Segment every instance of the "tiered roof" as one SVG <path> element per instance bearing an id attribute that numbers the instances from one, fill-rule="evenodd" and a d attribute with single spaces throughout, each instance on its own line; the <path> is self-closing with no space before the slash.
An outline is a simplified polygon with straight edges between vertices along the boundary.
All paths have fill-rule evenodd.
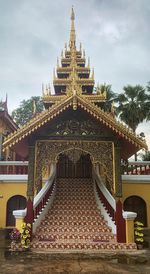
<path id="1" fill-rule="evenodd" d="M 40 130 L 42 130 L 44 126 L 69 108 L 73 108 L 73 110 L 82 109 L 106 127 L 110 129 L 115 139 L 120 140 L 122 149 L 121 152 L 123 158 L 128 158 L 140 149 L 144 148 L 147 149 L 147 146 L 144 140 L 135 135 L 132 130 L 129 129 L 121 123 L 117 121 L 111 113 L 104 112 L 98 105 L 97 103 L 105 102 L 106 98 L 106 89 L 103 94 L 98 88 L 97 93 L 93 92 L 94 82 L 94 74 L 90 75 L 90 67 L 88 63 L 87 67 L 85 57 L 80 46 L 80 50 L 76 50 L 76 39 L 74 23 L 75 16 L 74 11 L 72 8 L 71 21 L 71 27 L 69 44 L 69 48 L 65 47 L 65 51 L 61 58 L 61 67 L 58 63 L 56 68 L 57 75 L 53 79 L 55 94 L 52 95 L 49 87 L 43 88 L 43 99 L 46 109 L 46 110 L 39 114 L 28 122 L 28 123 L 7 137 L 3 145 L 4 150 L 8 147 L 13 147 L 20 150 L 22 144 L 27 150 L 28 140 L 31 136 Z"/>
<path id="2" fill-rule="evenodd" d="M 86 63 L 85 52 L 82 48 L 81 43 L 79 49 L 77 49 L 76 44 L 76 38 L 74 21 L 75 19 L 75 15 L 72 7 L 71 20 L 71 29 L 70 33 L 69 48 L 66 43 L 65 48 L 62 52 L 61 59 L 61 64 L 59 64 L 59 60 L 57 58 L 56 76 L 54 71 L 53 84 L 54 86 L 55 96 L 51 95 L 50 89 L 49 87 L 43 88 L 43 101 L 46 108 L 50 106 L 57 101 L 62 100 L 67 96 L 74 94 L 82 95 L 93 102 L 105 101 L 106 97 L 106 92 L 102 93 L 98 87 L 95 95 L 93 91 L 94 85 L 95 84 L 94 77 L 94 70 L 91 72 L 89 60 Z"/>

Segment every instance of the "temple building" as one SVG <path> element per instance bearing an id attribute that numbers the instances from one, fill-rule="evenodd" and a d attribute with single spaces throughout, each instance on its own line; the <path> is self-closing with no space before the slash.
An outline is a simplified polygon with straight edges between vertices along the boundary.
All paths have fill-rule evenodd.
<path id="1" fill-rule="evenodd" d="M 123 174 L 123 168 L 127 167 L 121 163 L 127 163 L 129 158 L 141 149 L 148 149 L 145 141 L 115 118 L 113 105 L 109 113 L 103 110 L 107 95 L 105 87 L 102 91 L 100 85 L 95 89 L 94 71 L 90 69 L 89 60 L 86 60 L 85 53 L 80 44 L 79 49 L 76 44 L 75 22 L 75 15 L 72 7 L 71 20 L 71 26 L 69 42 L 62 51 L 60 63 L 57 59 L 57 66 L 54 72 L 53 80 L 54 94 L 51 93 L 51 86 L 42 86 L 42 97 L 45 110 L 38 114 L 22 127 L 17 129 L 14 124 L 14 131 L 6 137 L 3 143 L 3 154 L 8 150 L 24 159 L 28 159 L 28 163 L 19 163 L 27 169 L 19 173 L 18 182 L 10 182 L 12 177 L 8 178 L 5 186 L 11 184 L 13 195 L 24 196 L 19 200 L 22 205 L 12 209 L 19 209 L 12 212 L 10 217 L 3 216 L 2 227 L 14 225 L 19 228 L 23 220 L 32 224 L 32 249 L 132 249 L 136 248 L 134 241 L 134 219 L 137 218 L 150 228 L 150 211 L 148 207 L 150 203 L 147 193 L 150 181 L 147 177 L 141 177 L 143 188 L 141 192 L 140 175 L 130 182 L 127 172 Z M 9 207 L 8 200 L 4 198 L 3 206 L 7 211 Z M 5 190 L 0 185 L 0 191 L 5 197 Z M 136 207 L 132 199 L 135 195 Z M 147 201 L 142 204 L 142 199 Z M 132 171 L 137 170 L 133 166 Z"/>
<path id="2" fill-rule="evenodd" d="M 5 137 L 9 134 L 15 131 L 18 127 L 11 117 L 8 112 L 7 101 L 7 96 L 6 99 L 3 103 L 3 101 L 0 101 L 0 160 L 7 159 L 15 160 L 15 153 L 13 153 L 10 151 L 6 150 L 5 154 L 3 154 L 2 149 L 2 144 L 3 142 Z"/>

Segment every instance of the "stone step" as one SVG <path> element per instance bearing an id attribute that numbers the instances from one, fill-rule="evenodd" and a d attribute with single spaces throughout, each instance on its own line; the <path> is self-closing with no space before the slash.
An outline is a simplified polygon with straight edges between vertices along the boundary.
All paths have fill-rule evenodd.
<path id="1" fill-rule="evenodd" d="M 92 181 L 83 179 L 64 179 L 62 180 L 57 180 L 56 189 L 56 196 L 54 202 L 45 219 L 41 223 L 40 227 L 37 229 L 32 245 L 33 248 L 58 249 L 116 249 L 116 236 L 112 233 L 111 229 L 107 224 L 99 209 L 97 207 L 94 195 L 93 185 Z"/>
<path id="2" fill-rule="evenodd" d="M 111 235 L 98 235 L 96 238 L 95 234 L 91 235 L 76 235 L 78 234 L 74 235 L 69 233 L 67 234 L 57 234 L 59 233 L 53 234 L 48 234 L 42 233 L 42 235 L 36 235 L 35 239 L 38 239 L 39 241 L 43 240 L 44 241 L 56 241 L 60 242 L 62 240 L 68 240 L 70 242 L 72 240 L 76 240 L 80 241 L 80 242 L 84 240 L 86 242 L 88 240 L 94 241 L 96 242 L 101 241 L 105 242 L 106 241 L 116 241 L 116 237 Z"/>
<path id="3" fill-rule="evenodd" d="M 81 249 L 86 250 L 90 249 L 99 250 L 104 250 L 102 249 L 109 250 L 131 250 L 136 249 L 136 244 L 124 244 L 113 242 L 85 242 L 87 243 L 79 242 L 71 242 L 73 243 L 67 242 L 58 242 L 60 243 L 45 241 L 34 242 L 33 240 L 31 248 L 46 249 L 52 249 L 56 250 L 61 249 L 76 250 Z"/>

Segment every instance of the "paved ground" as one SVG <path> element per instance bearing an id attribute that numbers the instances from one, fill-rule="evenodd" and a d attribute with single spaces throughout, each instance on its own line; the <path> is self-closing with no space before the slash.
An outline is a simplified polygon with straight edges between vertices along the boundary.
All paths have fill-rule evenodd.
<path id="1" fill-rule="evenodd" d="M 58 273 L 65 274 L 106 274 L 110 273 L 117 274 L 124 274 L 135 273 L 150 274 L 150 252 L 146 251 L 132 253 L 123 254 L 111 253 L 83 254 L 71 254 L 67 253 L 59 254 L 49 254 L 39 253 L 33 254 L 29 252 L 18 254 L 17 253 L 13 254 L 6 252 L 0 258 L 0 274 L 31 274 L 35 273 L 44 274 L 54 274 Z"/>
<path id="2" fill-rule="evenodd" d="M 57 254 L 53 252 L 42 253 L 40 250 L 35 253 L 30 252 L 12 253 L 8 250 L 9 244 L 0 236 L 0 274 L 65 274 L 107 274 L 111 273 L 116 274 L 128 274 L 133 273 L 150 274 L 150 250 L 146 250 L 130 252 L 126 253 L 122 252 L 110 252 L 98 251 L 94 253 L 88 252 L 72 252 L 71 254 L 67 252 Z"/>

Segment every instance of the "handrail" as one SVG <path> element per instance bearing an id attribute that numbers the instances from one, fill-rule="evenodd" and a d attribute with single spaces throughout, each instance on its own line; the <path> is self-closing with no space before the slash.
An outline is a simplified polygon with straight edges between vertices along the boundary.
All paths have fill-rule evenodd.
<path id="1" fill-rule="evenodd" d="M 105 186 L 104 183 L 103 183 L 99 173 L 97 172 L 93 169 L 94 177 L 95 181 L 96 179 L 97 185 L 105 198 L 109 203 L 111 207 L 115 212 L 116 209 L 116 203 L 114 198 Z"/>
<path id="2" fill-rule="evenodd" d="M 41 190 L 34 198 L 33 207 L 34 221 L 35 223 L 38 219 L 41 213 L 42 213 L 49 202 L 51 196 L 53 195 L 54 191 L 55 184 L 56 170 L 56 166 L 52 165 L 54 166 L 51 166 L 51 172 L 48 180 L 45 184 Z M 14 209 L 13 214 L 17 220 L 18 217 L 19 218 L 25 218 L 27 213 L 27 208 L 23 210 L 15 210 Z"/>
<path id="3" fill-rule="evenodd" d="M 115 200 L 103 183 L 100 176 L 99 172 L 93 168 L 93 175 L 94 187 L 97 204 L 101 211 L 101 212 L 104 217 L 104 218 L 108 223 L 108 224 L 112 229 L 113 234 L 116 234 L 115 214 L 116 210 L 116 204 Z"/>
<path id="4" fill-rule="evenodd" d="M 123 174 L 136 175 L 134 174 L 141 175 L 149 175 L 150 173 L 150 161 L 133 161 L 129 162 L 126 162 L 128 163 L 124 162 L 122 164 Z"/>
<path id="5" fill-rule="evenodd" d="M 28 174 L 28 161 L 0 161 L 0 174 L 6 175 L 11 174 Z"/>
<path id="6" fill-rule="evenodd" d="M 129 160 L 128 165 L 140 165 L 145 166 L 146 165 L 150 165 L 150 161 L 130 161 Z"/>
<path id="7" fill-rule="evenodd" d="M 54 166 L 52 166 L 51 171 L 51 173 L 48 180 L 38 194 L 35 196 L 34 201 L 33 207 L 34 213 L 34 219 L 36 219 L 42 209 L 43 208 L 44 208 L 50 195 L 51 195 L 53 191 L 56 173 L 56 167 Z"/>
<path id="8" fill-rule="evenodd" d="M 0 161 L 0 166 L 12 166 L 10 165 L 17 166 L 28 166 L 28 161 Z"/>

